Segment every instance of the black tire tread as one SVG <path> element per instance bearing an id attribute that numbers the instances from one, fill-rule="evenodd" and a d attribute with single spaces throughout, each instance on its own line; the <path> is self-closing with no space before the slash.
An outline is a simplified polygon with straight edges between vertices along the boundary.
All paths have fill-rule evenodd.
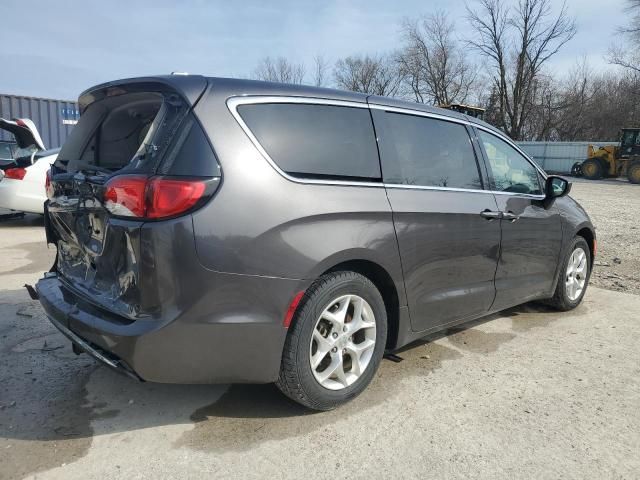
<path id="1" fill-rule="evenodd" d="M 552 297 L 544 302 L 555 309 L 561 311 L 568 311 L 577 307 L 581 302 L 586 292 L 590 278 L 593 261 L 590 260 L 589 268 L 584 290 L 581 297 L 575 302 L 569 301 L 564 292 L 564 283 L 563 279 L 570 256 L 578 244 L 582 244 L 582 245 L 589 256 L 591 256 L 589 245 L 586 240 L 581 236 L 576 236 L 567 252 L 562 264 L 562 269 L 560 273 L 554 294 Z"/>
<path id="2" fill-rule="evenodd" d="M 319 295 L 332 285 L 336 283 L 357 281 L 361 282 L 368 288 L 382 297 L 376 287 L 366 276 L 350 271 L 338 271 L 322 275 L 306 290 L 298 306 L 288 333 L 284 346 L 280 372 L 276 385 L 286 396 L 310 409 L 324 411 L 331 410 L 361 393 L 359 392 L 353 394 L 341 401 L 323 401 L 313 397 L 306 391 L 300 381 L 299 366 L 296 359 L 297 347 L 301 343 L 302 326 L 299 320 L 305 318 L 314 307 L 315 301 Z M 377 368 L 376 364 L 371 366 Z"/>
<path id="3" fill-rule="evenodd" d="M 596 157 L 592 157 L 584 161 L 582 165 L 582 177 L 592 180 L 597 180 L 603 178 L 605 170 L 600 160 Z M 598 167 L 595 175 L 587 175 L 585 166 L 589 163 L 595 163 Z"/>

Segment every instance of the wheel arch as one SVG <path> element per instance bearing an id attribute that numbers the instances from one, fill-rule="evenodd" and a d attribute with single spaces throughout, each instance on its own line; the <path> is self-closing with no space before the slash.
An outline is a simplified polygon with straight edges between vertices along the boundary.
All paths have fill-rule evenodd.
<path id="1" fill-rule="evenodd" d="M 322 274 L 332 273 L 339 271 L 352 271 L 360 274 L 368 278 L 376 287 L 382 295 L 387 315 L 387 331 L 386 348 L 392 348 L 396 345 L 398 337 L 400 320 L 399 315 L 400 302 L 397 287 L 390 273 L 383 267 L 379 264 L 373 261 L 364 259 L 353 259 L 338 263 L 327 269 Z"/>
<path id="2" fill-rule="evenodd" d="M 596 239 L 595 234 L 591 228 L 585 226 L 580 229 L 576 232 L 576 236 L 579 236 L 585 239 L 589 247 L 590 252 L 590 256 L 591 266 L 592 267 L 595 260 L 596 250 L 597 248 L 596 243 Z"/>

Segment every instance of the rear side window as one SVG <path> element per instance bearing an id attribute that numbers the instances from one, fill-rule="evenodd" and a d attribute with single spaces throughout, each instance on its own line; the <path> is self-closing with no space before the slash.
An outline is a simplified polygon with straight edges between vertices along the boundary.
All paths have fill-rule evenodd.
<path id="1" fill-rule="evenodd" d="M 377 132 L 380 138 L 380 148 L 384 179 L 386 183 L 470 189 L 483 189 L 477 161 L 470 138 L 464 125 L 427 117 L 374 110 L 374 118 Z"/>
<path id="2" fill-rule="evenodd" d="M 359 108 L 312 104 L 295 104 L 275 103 L 273 104 L 255 104 L 239 105 L 238 111 L 250 130 L 267 153 L 280 169 L 293 176 L 307 178 L 337 178 L 365 180 L 380 180 L 381 174 L 374 131 L 369 110 L 365 108 Z"/>
<path id="3" fill-rule="evenodd" d="M 190 176 L 213 177 L 221 176 L 220 166 L 205 133 L 192 113 L 185 120 L 179 132 L 175 135 L 175 139 L 166 156 L 158 169 L 157 173 L 175 176 Z"/>

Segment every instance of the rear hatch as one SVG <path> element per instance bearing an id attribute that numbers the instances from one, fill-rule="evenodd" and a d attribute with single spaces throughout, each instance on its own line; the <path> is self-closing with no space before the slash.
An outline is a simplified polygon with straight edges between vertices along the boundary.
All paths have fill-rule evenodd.
<path id="1" fill-rule="evenodd" d="M 81 117 L 51 168 L 47 178 L 46 226 L 48 242 L 57 244 L 58 253 L 54 269 L 62 282 L 70 291 L 93 305 L 119 315 L 122 321 L 157 315 L 159 307 L 156 292 L 145 292 L 142 286 L 145 270 L 142 254 L 141 227 L 148 222 L 164 222 L 187 214 L 205 204 L 216 190 L 220 177 L 219 167 L 207 138 L 191 110 L 206 87 L 206 81 L 202 78 L 203 83 L 196 93 L 186 94 L 164 82 L 130 82 L 99 87 L 80 96 Z"/>
<path id="2" fill-rule="evenodd" d="M 34 160 L 34 154 L 42 150 L 45 150 L 45 146 L 33 121 L 27 118 L 8 120 L 0 118 L 0 129 L 12 134 L 15 140 L 15 144 L 10 145 L 6 143 L 0 147 L 0 170 L 5 170 L 11 168 L 30 166 Z"/>

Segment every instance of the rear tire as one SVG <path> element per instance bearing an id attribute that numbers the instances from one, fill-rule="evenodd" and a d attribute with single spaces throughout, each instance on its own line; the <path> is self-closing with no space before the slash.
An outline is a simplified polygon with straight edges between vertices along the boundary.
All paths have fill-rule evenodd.
<path id="1" fill-rule="evenodd" d="M 357 273 L 344 271 L 326 274 L 317 279 L 306 291 L 297 309 L 285 343 L 279 379 L 276 384 L 283 393 L 295 401 L 311 409 L 324 411 L 333 409 L 359 395 L 368 385 L 374 376 L 382 358 L 386 343 L 387 325 L 386 310 L 381 294 L 369 279 Z"/>
<path id="2" fill-rule="evenodd" d="M 630 183 L 635 184 L 640 184 L 640 160 L 634 160 L 629 166 L 627 172 L 627 176 Z"/>
<path id="3" fill-rule="evenodd" d="M 591 271 L 591 260 L 590 249 L 586 241 L 583 237 L 577 236 L 574 239 L 563 261 L 562 268 L 553 297 L 544 302 L 560 311 L 567 311 L 576 308 L 581 302 L 586 292 L 590 277 Z"/>
<path id="4" fill-rule="evenodd" d="M 582 175 L 586 178 L 592 180 L 597 180 L 602 178 L 604 174 L 604 169 L 599 159 L 595 158 L 589 158 L 582 163 Z"/>

